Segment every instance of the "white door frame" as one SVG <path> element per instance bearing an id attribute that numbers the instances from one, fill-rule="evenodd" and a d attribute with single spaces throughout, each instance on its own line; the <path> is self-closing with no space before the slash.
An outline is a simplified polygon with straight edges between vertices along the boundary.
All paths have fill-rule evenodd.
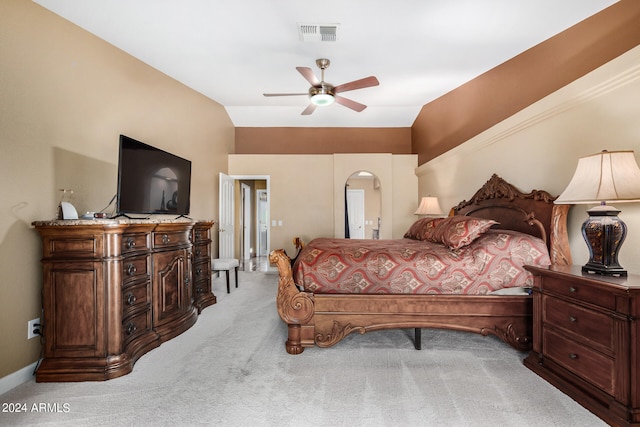
<path id="1" fill-rule="evenodd" d="M 219 207 L 218 230 L 219 234 L 218 239 L 218 258 L 236 258 L 234 244 L 234 194 L 235 182 L 234 178 L 223 173 L 219 173 Z"/>
<path id="2" fill-rule="evenodd" d="M 269 208 L 262 206 L 268 205 L 269 197 L 267 190 L 263 189 L 257 189 L 255 198 L 256 202 L 256 256 L 268 256 L 269 248 L 266 236 L 269 231 Z M 265 194 L 266 201 L 264 205 L 261 199 L 261 194 Z M 262 238 L 263 234 L 262 232 L 263 228 L 266 231 L 264 239 Z M 263 223 L 261 220 L 263 213 L 265 218 Z M 264 245 L 265 251 L 261 251 Z"/>
<path id="3" fill-rule="evenodd" d="M 251 258 L 251 233 L 252 229 L 251 218 L 251 187 L 241 182 L 242 210 L 242 259 L 247 260 Z"/>
<path id="4" fill-rule="evenodd" d="M 268 218 L 270 215 L 270 199 L 271 201 L 270 192 L 270 175 L 228 175 L 229 178 L 235 180 L 264 180 L 266 183 L 267 198 L 267 202 Z M 270 249 L 270 228 L 271 227 L 267 226 L 267 237 L 266 235 L 267 243 L 267 253 Z M 223 201 L 222 198 L 223 194 L 220 192 L 219 197 L 220 211 L 222 208 Z M 234 258 L 236 256 L 231 256 Z"/>

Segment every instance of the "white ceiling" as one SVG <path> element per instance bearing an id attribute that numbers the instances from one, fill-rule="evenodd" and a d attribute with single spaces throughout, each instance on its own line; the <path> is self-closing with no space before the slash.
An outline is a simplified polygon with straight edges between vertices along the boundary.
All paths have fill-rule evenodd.
<path id="1" fill-rule="evenodd" d="M 45 7 L 224 106 L 236 127 L 410 127 L 423 105 L 529 48 L 541 42 L 616 2 L 609 0 L 295 0 L 33 0 Z M 306 92 L 310 84 L 296 71 L 295 66 L 312 67 L 320 79 L 320 71 L 315 64 L 316 58 L 329 58 L 331 62 L 324 79 L 335 85 L 373 75 L 379 79 L 379 86 L 342 93 L 346 97 L 367 105 L 367 109 L 358 113 L 337 104 L 317 109 L 312 115 L 300 115 L 309 102 L 305 96 L 266 98 L 263 93 Z M 334 42 L 302 42 L 298 34 L 298 23 L 339 24 L 338 40 Z"/>

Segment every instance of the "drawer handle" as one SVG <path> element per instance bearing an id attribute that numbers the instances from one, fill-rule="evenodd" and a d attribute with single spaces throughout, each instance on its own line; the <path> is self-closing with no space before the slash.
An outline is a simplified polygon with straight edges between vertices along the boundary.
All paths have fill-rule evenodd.
<path id="1" fill-rule="evenodd" d="M 162 237 L 162 240 L 163 244 L 168 244 L 170 240 L 169 236 L 166 234 L 165 233 Z"/>
<path id="2" fill-rule="evenodd" d="M 200 257 L 202 253 L 201 249 L 199 247 L 196 251 L 196 256 Z"/>
<path id="3" fill-rule="evenodd" d="M 571 286 L 570 288 L 569 286 L 569 291 L 573 293 L 577 291 L 577 289 L 575 287 Z"/>
<path id="4" fill-rule="evenodd" d="M 127 274 L 131 276 L 132 275 L 134 275 L 137 271 L 137 269 L 134 264 L 129 264 L 127 267 Z"/>
<path id="5" fill-rule="evenodd" d="M 133 334 L 137 329 L 136 325 L 132 323 L 129 323 L 126 328 L 126 333 L 129 335 Z"/>
<path id="6" fill-rule="evenodd" d="M 127 297 L 127 304 L 131 306 L 134 305 L 137 299 L 132 293 L 129 293 Z"/>
<path id="7" fill-rule="evenodd" d="M 569 316 L 569 318 L 570 322 L 575 323 L 577 320 L 577 318 L 573 316 Z"/>
<path id="8" fill-rule="evenodd" d="M 570 353 L 569 356 L 572 360 L 574 360 L 578 359 L 578 355 L 574 353 Z"/>
<path id="9" fill-rule="evenodd" d="M 202 274 L 202 268 L 200 267 L 199 266 L 196 270 L 196 275 L 199 276 Z"/>
<path id="10" fill-rule="evenodd" d="M 196 289 L 196 291 L 198 294 L 202 294 L 203 292 L 203 288 L 199 287 Z"/>
<path id="11" fill-rule="evenodd" d="M 130 248 L 132 248 L 136 246 L 136 242 L 131 238 L 129 238 L 127 242 L 127 246 Z"/>

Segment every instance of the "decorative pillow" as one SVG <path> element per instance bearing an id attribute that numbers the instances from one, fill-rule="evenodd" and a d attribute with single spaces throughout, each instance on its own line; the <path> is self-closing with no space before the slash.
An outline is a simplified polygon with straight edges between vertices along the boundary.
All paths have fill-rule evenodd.
<path id="1" fill-rule="evenodd" d="M 497 221 L 469 216 L 459 215 L 457 216 L 451 216 L 438 223 L 430 238 L 426 240 L 438 243 L 441 243 L 453 250 L 459 249 L 471 243 L 491 228 L 494 224 L 498 224 Z"/>
<path id="2" fill-rule="evenodd" d="M 444 218 L 433 218 L 425 217 L 427 218 L 422 218 L 416 221 L 405 234 L 403 237 L 416 240 L 430 240 L 431 237 L 436 227 Z"/>

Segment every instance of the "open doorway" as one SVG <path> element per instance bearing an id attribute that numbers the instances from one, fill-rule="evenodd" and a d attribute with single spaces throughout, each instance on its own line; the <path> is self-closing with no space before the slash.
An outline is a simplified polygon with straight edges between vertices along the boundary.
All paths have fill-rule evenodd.
<path id="1" fill-rule="evenodd" d="M 240 259 L 241 267 L 244 271 L 261 271 L 269 268 L 268 255 L 270 248 L 270 230 L 269 226 L 270 199 L 269 176 L 225 176 L 224 180 L 232 184 L 234 197 L 223 196 L 221 191 L 219 203 L 220 212 L 231 212 L 232 224 L 227 223 L 224 229 L 228 232 L 233 229 L 233 237 L 227 240 L 225 251 L 233 254 L 232 258 Z M 231 248 L 228 247 L 228 240 L 232 241 Z M 222 254 L 222 246 L 218 251 Z"/>

